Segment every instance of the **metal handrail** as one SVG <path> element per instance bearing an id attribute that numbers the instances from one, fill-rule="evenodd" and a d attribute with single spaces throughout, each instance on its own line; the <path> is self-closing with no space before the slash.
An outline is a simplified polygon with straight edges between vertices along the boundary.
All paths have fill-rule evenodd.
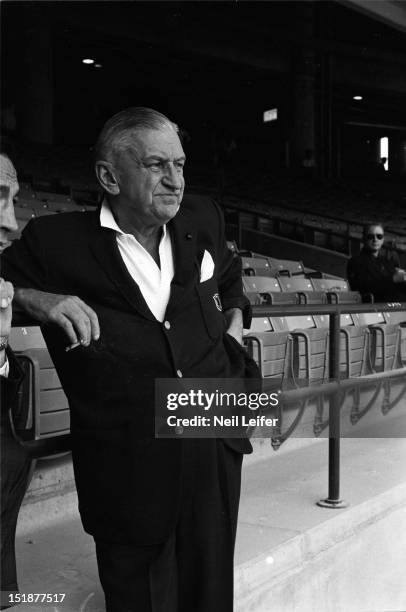
<path id="1" fill-rule="evenodd" d="M 366 313 L 400 311 L 406 311 L 406 302 L 395 302 L 393 303 L 337 304 L 303 305 L 287 305 L 283 307 L 266 305 L 252 306 L 253 316 L 281 316 L 285 317 L 303 315 L 324 314 L 329 316 L 329 332 L 330 336 L 329 349 L 329 365 L 330 379 L 339 380 L 340 376 L 340 314 L 345 313 Z M 329 465 L 328 488 L 328 498 L 318 502 L 319 506 L 333 508 L 342 508 L 346 505 L 340 498 L 340 415 L 338 397 L 337 393 L 331 393 L 329 399 Z"/>

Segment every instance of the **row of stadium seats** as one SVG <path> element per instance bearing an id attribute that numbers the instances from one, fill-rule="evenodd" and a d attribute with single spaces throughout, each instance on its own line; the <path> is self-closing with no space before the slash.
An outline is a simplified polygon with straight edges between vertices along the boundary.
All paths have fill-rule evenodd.
<path id="1" fill-rule="evenodd" d="M 320 314 L 301 316 L 255 317 L 249 330 L 244 330 L 244 343 L 258 363 L 264 378 L 273 377 L 283 379 L 287 385 L 304 383 L 320 383 L 328 379 L 329 316 Z M 357 304 L 363 301 L 360 293 L 350 291 L 346 279 L 306 277 L 305 269 L 302 262 L 279 260 L 250 252 L 250 257 L 242 256 L 243 280 L 244 291 L 253 305 L 321 304 L 326 303 Z M 341 319 L 340 373 L 345 378 L 364 375 L 399 367 L 406 363 L 406 326 L 406 312 L 393 312 L 389 313 L 342 314 Z M 230 249 L 241 254 L 235 241 L 227 243 Z M 369 300 L 373 301 L 372 296 L 363 296 Z"/>
<path id="2" fill-rule="evenodd" d="M 291 331 L 261 332 L 251 332 L 244 337 L 244 342 L 253 358 L 257 361 L 263 378 L 277 378 L 282 380 L 283 387 L 298 386 L 302 384 L 320 384 L 329 380 L 330 375 L 328 366 L 329 332 L 327 328 L 313 328 L 311 329 L 296 329 Z M 349 326 L 340 330 L 340 377 L 345 379 L 395 369 L 403 366 L 400 348 L 400 329 L 398 325 L 367 326 L 363 325 Z"/>
<path id="3" fill-rule="evenodd" d="M 360 293 L 348 291 L 348 283 L 343 279 L 318 279 L 314 278 L 310 279 L 303 277 L 285 277 L 283 276 L 275 278 L 256 276 L 244 276 L 242 280 L 245 293 L 252 304 L 312 304 L 335 303 L 360 303 L 362 298 Z"/>

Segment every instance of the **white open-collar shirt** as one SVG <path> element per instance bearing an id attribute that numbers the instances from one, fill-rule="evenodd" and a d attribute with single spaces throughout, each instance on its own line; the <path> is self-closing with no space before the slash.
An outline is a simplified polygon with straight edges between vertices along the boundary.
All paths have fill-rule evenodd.
<path id="1" fill-rule="evenodd" d="M 125 265 L 131 276 L 138 285 L 143 296 L 150 310 L 158 321 L 163 321 L 170 295 L 170 288 L 174 273 L 173 255 L 170 234 L 164 224 L 162 228 L 162 233 L 158 249 L 160 262 L 160 268 L 156 263 L 153 258 L 136 239 L 133 235 L 124 233 L 117 224 L 108 203 L 104 199 L 100 213 L 100 222 L 101 226 L 115 231 L 118 248 Z"/>

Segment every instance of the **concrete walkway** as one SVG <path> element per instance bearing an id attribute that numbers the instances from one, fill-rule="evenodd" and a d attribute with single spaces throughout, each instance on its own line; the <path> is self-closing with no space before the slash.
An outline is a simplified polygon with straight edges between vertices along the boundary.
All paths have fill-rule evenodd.
<path id="1" fill-rule="evenodd" d="M 346 439 L 342 441 L 342 495 L 351 504 L 344 510 L 321 509 L 314 502 L 327 495 L 327 439 L 300 448 L 292 441 L 293 450 L 289 452 L 289 440 L 284 452 L 273 453 L 259 462 L 247 464 L 244 471 L 236 554 L 236 612 L 374 612 L 406 610 L 406 531 L 404 524 L 406 517 L 406 439 Z M 22 593 L 66 593 L 65 601 L 49 605 L 20 604 L 13 609 L 17 612 L 104 612 L 103 594 L 98 582 L 93 542 L 82 530 L 76 509 L 76 493 L 69 491 L 58 498 L 58 511 L 45 501 L 41 503 L 41 521 L 22 520 L 17 543 L 20 585 Z M 385 524 L 385 529 L 374 533 L 372 541 L 366 537 L 369 528 Z M 49 522 L 48 528 L 39 528 L 39 522 Z M 386 543 L 392 548 L 393 556 L 388 556 Z M 357 553 L 350 559 L 349 550 Z M 263 441 L 262 447 L 270 442 Z"/>

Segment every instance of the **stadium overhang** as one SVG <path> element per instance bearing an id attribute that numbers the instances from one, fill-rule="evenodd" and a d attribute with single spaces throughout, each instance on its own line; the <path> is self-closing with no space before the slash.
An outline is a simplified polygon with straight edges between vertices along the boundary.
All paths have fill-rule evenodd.
<path id="1" fill-rule="evenodd" d="M 406 3 L 402 0 L 339 0 L 341 4 L 345 5 L 367 15 L 401 31 L 406 33 Z"/>

